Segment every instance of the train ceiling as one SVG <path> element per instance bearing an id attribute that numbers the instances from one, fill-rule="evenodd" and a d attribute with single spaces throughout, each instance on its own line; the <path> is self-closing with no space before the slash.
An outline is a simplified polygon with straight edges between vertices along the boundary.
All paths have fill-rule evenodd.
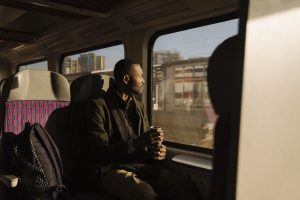
<path id="1" fill-rule="evenodd" d="M 199 18 L 199 13 L 205 13 L 214 10 L 227 8 L 223 12 L 229 12 L 236 9 L 236 0 L 163 0 L 65 0 L 0 0 L 0 60 L 13 64 L 40 57 L 50 51 L 62 51 L 73 46 L 75 49 L 83 43 L 89 44 L 89 41 L 109 35 L 120 34 L 134 30 L 149 27 L 154 24 L 157 25 L 159 18 L 159 23 L 163 23 L 186 16 L 190 17 Z M 209 2 L 203 8 L 204 2 Z M 219 6 L 217 2 L 223 2 Z"/>
<path id="2" fill-rule="evenodd" d="M 9 20 L 5 23 L 1 23 L 0 36 L 0 40 L 18 42 L 30 43 L 41 34 L 33 30 L 28 30 L 28 32 L 23 31 L 23 30 L 27 28 L 23 26 L 21 27 L 18 25 L 24 22 L 26 26 L 30 23 L 34 24 L 34 19 L 39 19 L 40 15 L 45 21 L 55 21 L 54 17 L 55 18 L 64 18 L 65 20 L 84 19 L 94 17 L 99 17 L 99 18 L 108 16 L 106 13 L 120 2 L 122 0 L 76 0 L 18 0 L 0 0 L 0 13 L 1 11 L 5 12 L 5 7 L 11 8 L 6 11 L 7 12 L 15 12 L 18 16 L 20 12 L 22 17 L 22 22 L 16 18 L 20 18 L 20 16 L 16 17 L 13 14 L 10 22 Z M 26 21 L 26 15 L 36 16 L 36 18 L 28 16 Z M 7 18 L 7 15 L 2 17 Z M 3 12 L 2 15 L 6 15 Z M 15 22 L 17 26 L 14 25 Z M 22 30 L 17 29 L 22 28 Z"/>

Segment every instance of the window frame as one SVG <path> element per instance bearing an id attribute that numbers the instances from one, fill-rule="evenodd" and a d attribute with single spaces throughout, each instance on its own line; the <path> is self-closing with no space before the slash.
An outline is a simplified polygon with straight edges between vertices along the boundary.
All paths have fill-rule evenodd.
<path id="1" fill-rule="evenodd" d="M 20 67 L 23 65 L 28 65 L 37 63 L 41 62 L 45 62 L 43 61 L 47 62 L 47 71 L 49 71 L 48 62 L 49 61 L 45 58 L 38 58 L 40 59 L 35 59 L 30 61 L 18 64 L 16 68 L 16 72 L 19 72 L 20 71 Z"/>
<path id="2" fill-rule="evenodd" d="M 155 43 L 158 38 L 159 37 L 164 35 L 178 32 L 187 30 L 204 26 L 213 24 L 227 21 L 235 19 L 239 19 L 238 11 L 233 13 L 225 14 L 220 16 L 209 18 L 194 22 L 177 26 L 164 29 L 155 32 L 151 37 L 148 44 L 148 52 L 147 63 L 148 67 L 147 72 L 147 78 L 148 82 L 147 87 L 147 106 L 146 104 L 149 123 L 152 124 L 152 101 L 149 101 L 149 99 L 152 99 L 152 95 L 153 73 L 152 75 L 153 69 L 152 56 L 153 52 L 153 48 Z M 208 154 L 212 155 L 215 147 L 212 149 L 210 149 L 202 147 L 193 146 L 191 145 L 168 141 L 164 141 L 164 143 L 168 146 L 172 147 L 191 151 Z M 239 27 L 238 30 L 239 32 Z"/>
<path id="3" fill-rule="evenodd" d="M 125 46 L 122 40 L 117 40 L 115 41 L 106 43 L 94 46 L 84 48 L 75 50 L 73 51 L 66 52 L 62 54 L 59 63 L 59 73 L 65 76 L 65 75 L 69 75 L 71 74 L 64 74 L 63 71 L 63 64 L 64 58 L 68 57 L 66 56 L 71 56 L 73 55 L 82 53 L 92 51 L 98 50 L 114 46 L 119 45 L 123 45 L 124 49 L 124 57 L 125 55 Z M 77 74 L 81 74 L 79 73 L 75 73 L 71 75 L 73 75 Z M 90 73 L 92 72 L 87 72 Z"/>

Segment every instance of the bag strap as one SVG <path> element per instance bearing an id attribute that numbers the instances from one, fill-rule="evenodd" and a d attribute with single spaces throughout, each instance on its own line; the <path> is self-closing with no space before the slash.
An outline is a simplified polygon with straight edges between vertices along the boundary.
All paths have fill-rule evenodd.
<path id="1" fill-rule="evenodd" d="M 61 158 L 59 152 L 59 151 L 53 140 L 47 132 L 40 124 L 36 123 L 31 126 L 36 130 L 35 133 L 37 137 L 39 137 L 49 156 L 52 163 L 53 164 L 57 180 L 59 184 L 63 184 L 62 181 L 63 168 Z M 47 142 L 45 141 L 49 141 L 49 143 Z"/>
<path id="2" fill-rule="evenodd" d="M 57 193 L 57 200 L 66 200 L 70 198 L 69 196 L 69 192 L 68 188 L 64 185 L 60 185 L 56 186 L 54 189 L 53 187 L 53 191 L 56 195 Z"/>

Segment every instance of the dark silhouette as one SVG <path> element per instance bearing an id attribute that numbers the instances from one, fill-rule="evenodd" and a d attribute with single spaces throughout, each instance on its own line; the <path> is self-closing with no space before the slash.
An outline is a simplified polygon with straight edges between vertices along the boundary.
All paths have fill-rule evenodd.
<path id="1" fill-rule="evenodd" d="M 208 80 L 208 86 L 210 98 L 215 111 L 218 117 L 215 129 L 213 175 L 210 199 L 217 200 L 226 200 L 232 199 L 232 195 L 234 195 L 236 173 L 237 145 L 239 126 L 239 116 L 241 89 L 242 65 L 241 60 L 242 62 L 241 48 L 238 35 L 226 40 L 217 47 L 210 59 L 207 70 Z"/>

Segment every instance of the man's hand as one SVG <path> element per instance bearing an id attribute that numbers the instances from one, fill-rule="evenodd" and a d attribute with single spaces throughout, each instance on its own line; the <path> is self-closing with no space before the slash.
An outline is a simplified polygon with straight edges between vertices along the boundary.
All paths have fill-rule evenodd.
<path id="1" fill-rule="evenodd" d="M 154 147 L 153 147 L 149 149 L 151 153 L 153 158 L 156 160 L 164 160 L 166 156 L 166 152 L 167 152 L 166 146 L 161 144 L 160 146 Z"/>
<path id="2" fill-rule="evenodd" d="M 154 147 L 160 146 L 162 144 L 164 137 L 163 129 L 159 128 L 155 130 L 150 130 L 146 132 L 143 134 L 138 138 L 133 139 L 133 144 L 135 148 Z"/>

